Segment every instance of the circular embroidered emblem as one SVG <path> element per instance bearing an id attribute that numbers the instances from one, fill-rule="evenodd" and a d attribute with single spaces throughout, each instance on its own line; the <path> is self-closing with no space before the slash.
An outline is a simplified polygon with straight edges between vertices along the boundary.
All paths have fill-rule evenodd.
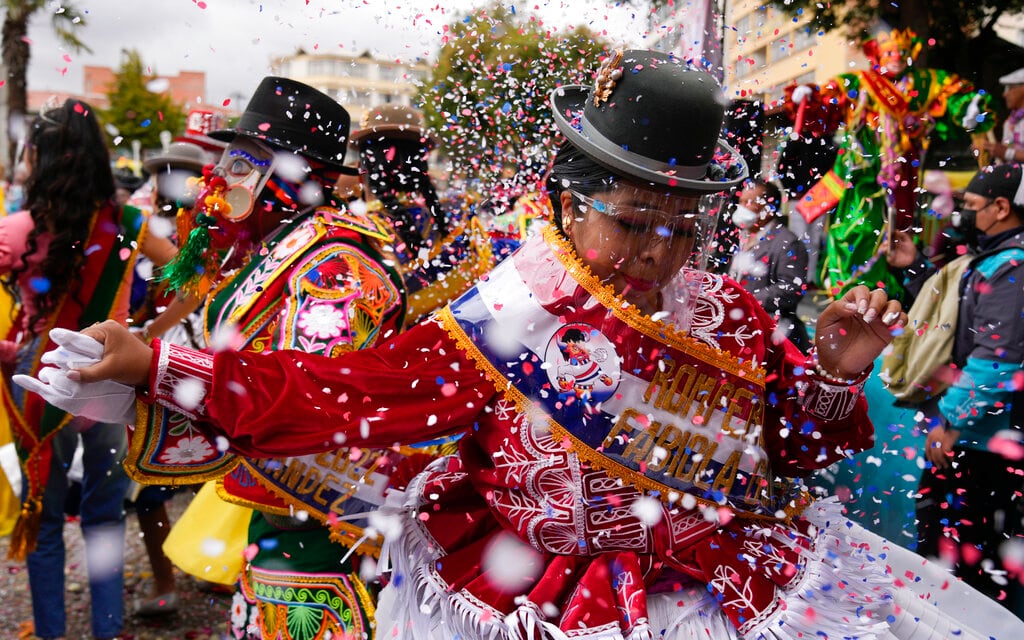
<path id="1" fill-rule="evenodd" d="M 595 410 L 595 406 L 607 399 L 614 393 L 620 381 L 620 360 L 611 341 L 594 326 L 584 323 L 570 323 L 559 328 L 551 338 L 547 346 L 544 359 L 548 365 L 547 374 L 551 383 L 558 391 L 560 400 L 565 403 L 580 402 L 589 410 Z"/>

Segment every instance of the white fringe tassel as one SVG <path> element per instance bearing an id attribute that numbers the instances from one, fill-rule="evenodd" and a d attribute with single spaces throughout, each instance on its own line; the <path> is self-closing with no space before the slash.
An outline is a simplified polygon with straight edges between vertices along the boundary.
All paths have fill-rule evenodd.
<path id="1" fill-rule="evenodd" d="M 984 640 L 911 592 L 900 593 L 886 569 L 887 563 L 871 545 L 859 543 L 853 524 L 843 515 L 838 500 L 821 500 L 807 509 L 804 516 L 819 529 L 811 549 L 801 550 L 803 573 L 795 587 L 787 591 L 783 606 L 764 619 L 749 622 L 740 632 L 733 628 L 716 602 L 706 592 L 688 600 L 679 594 L 653 594 L 647 599 L 652 624 L 643 620 L 625 634 L 614 625 L 592 630 L 586 636 L 574 631 L 572 640 L 692 640 L 699 637 L 714 639 L 801 640 L 824 637 L 865 640 L 934 640 L 941 637 L 957 637 L 961 640 Z M 378 620 L 377 637 L 416 640 L 568 640 L 567 634 L 546 620 L 536 604 L 520 597 L 516 610 L 506 616 L 473 597 L 467 590 L 454 592 L 432 569 L 444 555 L 417 518 L 420 492 L 412 485 L 403 502 L 390 500 L 384 508 L 402 519 L 401 533 L 386 537 L 379 567 L 385 572 L 390 560 L 395 601 L 390 621 Z M 785 536 L 773 536 L 774 544 L 793 545 Z"/>

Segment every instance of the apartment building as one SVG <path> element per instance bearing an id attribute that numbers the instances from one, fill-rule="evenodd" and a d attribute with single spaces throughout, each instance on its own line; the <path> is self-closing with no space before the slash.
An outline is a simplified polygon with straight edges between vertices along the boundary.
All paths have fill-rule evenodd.
<path id="1" fill-rule="evenodd" d="M 299 49 L 295 54 L 275 59 L 272 63 L 273 74 L 291 78 L 314 87 L 335 99 L 349 111 L 354 127 L 359 122 L 363 113 L 370 107 L 385 103 L 410 104 L 420 84 L 425 81 L 430 72 L 430 65 L 420 60 L 411 63 L 375 58 L 368 51 L 358 55 L 316 53 L 311 54 Z"/>

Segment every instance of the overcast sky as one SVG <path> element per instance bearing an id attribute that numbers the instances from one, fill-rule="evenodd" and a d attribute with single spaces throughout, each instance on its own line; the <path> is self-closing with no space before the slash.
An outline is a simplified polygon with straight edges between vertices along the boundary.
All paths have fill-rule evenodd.
<path id="1" fill-rule="evenodd" d="M 308 51 L 359 53 L 367 49 L 379 56 L 403 60 L 433 59 L 439 47 L 444 27 L 455 19 L 457 11 L 484 4 L 482 0 L 192 0 L 66 0 L 85 14 L 86 22 L 79 35 L 93 53 L 69 51 L 59 43 L 50 26 L 51 13 L 36 16 L 29 28 L 32 55 L 28 82 L 31 90 L 81 91 L 83 65 L 119 67 L 121 49 L 136 49 L 154 73 L 172 75 L 184 69 L 207 72 L 207 102 L 217 105 L 229 100 L 243 103 L 268 71 L 271 58 L 293 53 L 300 47 Z M 646 29 L 643 0 L 632 5 L 588 0 L 529 0 L 522 3 L 505 1 L 519 13 L 530 12 L 556 27 L 579 22 L 617 42 L 641 47 Z"/>

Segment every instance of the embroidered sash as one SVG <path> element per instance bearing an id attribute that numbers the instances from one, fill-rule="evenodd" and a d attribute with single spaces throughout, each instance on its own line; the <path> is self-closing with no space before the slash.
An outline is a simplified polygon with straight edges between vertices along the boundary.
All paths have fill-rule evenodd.
<path id="1" fill-rule="evenodd" d="M 897 122 L 902 122 L 904 117 L 911 109 L 907 99 L 903 94 L 888 78 L 877 72 L 869 70 L 863 70 L 858 73 L 864 81 L 864 85 L 875 98 L 880 107 L 897 119 Z"/>
<path id="2" fill-rule="evenodd" d="M 762 439 L 765 392 L 763 371 L 642 315 L 593 278 L 553 229 L 546 229 L 445 310 L 442 320 L 452 336 L 503 393 L 525 412 L 543 412 L 556 438 L 584 460 L 618 478 L 671 503 L 686 493 L 707 504 L 727 504 L 740 511 L 772 517 L 788 497 L 774 487 Z"/>

